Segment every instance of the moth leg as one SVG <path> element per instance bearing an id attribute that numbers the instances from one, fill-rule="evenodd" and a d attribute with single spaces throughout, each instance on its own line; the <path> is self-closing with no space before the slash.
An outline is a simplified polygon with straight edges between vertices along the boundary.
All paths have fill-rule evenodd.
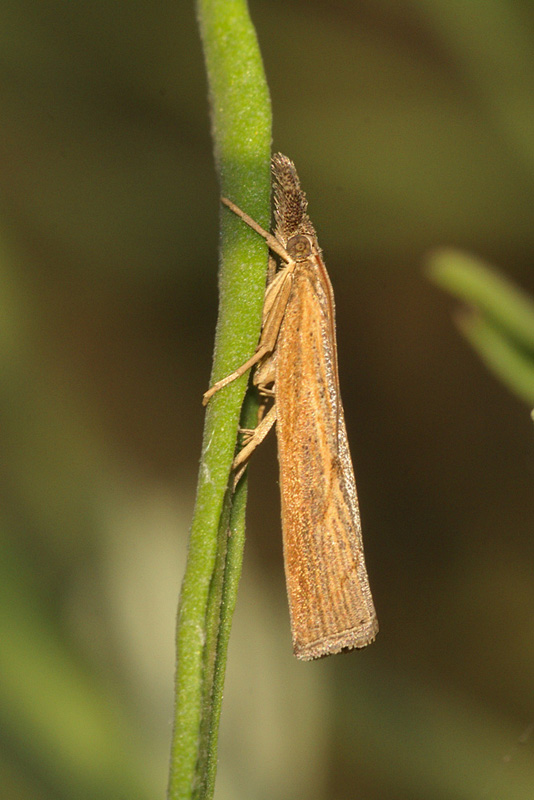
<path id="1" fill-rule="evenodd" d="M 267 409 L 272 410 L 273 405 L 270 401 L 274 399 L 275 393 L 274 388 L 268 389 L 261 385 L 257 387 L 262 399 L 258 408 L 256 428 L 239 428 L 239 433 L 242 437 L 241 446 L 241 451 L 256 437 L 259 426 L 264 420 L 267 414 Z M 273 423 L 271 422 L 266 430 L 256 442 L 256 446 L 262 442 Z M 233 470 L 240 464 L 236 463 L 240 457 L 240 452 L 232 465 Z"/>
<path id="2" fill-rule="evenodd" d="M 239 433 L 242 437 L 242 447 L 244 446 L 253 438 L 256 428 L 240 428 Z M 258 425 L 261 420 L 262 419 L 258 418 Z M 259 413 L 258 416 L 259 418 Z"/>
<path id="3" fill-rule="evenodd" d="M 289 266 L 284 271 L 278 274 L 267 290 L 266 295 L 269 299 L 268 310 L 264 315 L 263 326 L 260 341 L 254 355 L 232 373 L 214 384 L 203 396 L 203 405 L 206 405 L 210 398 L 218 391 L 242 375 L 250 368 L 272 353 L 275 347 L 278 334 L 292 286 L 292 275 Z"/>
<path id="4" fill-rule="evenodd" d="M 276 237 L 264 229 L 236 205 L 225 197 L 221 197 L 221 202 L 225 205 L 245 222 L 250 227 L 265 239 L 270 249 L 288 263 L 292 261 L 286 249 Z"/>
<path id="5" fill-rule="evenodd" d="M 234 460 L 231 468 L 235 471 L 234 482 L 234 489 L 245 471 L 248 461 L 252 453 L 256 448 L 265 438 L 276 421 L 277 414 L 275 405 L 274 405 L 259 423 L 257 427 L 251 431 L 246 432 L 250 434 L 247 438 L 247 442 L 242 448 Z"/>
<path id="6" fill-rule="evenodd" d="M 268 389 L 260 385 L 256 387 L 260 396 L 260 403 L 258 408 L 257 421 L 257 426 L 261 422 L 272 405 L 270 401 L 274 400 L 275 396 L 274 388 Z M 245 429 L 241 428 L 239 432 L 245 435 L 243 442 L 246 444 L 251 436 L 257 428 L 249 429 Z"/>
<path id="7" fill-rule="evenodd" d="M 253 380 L 260 398 L 260 404 L 258 410 L 258 416 L 257 425 L 261 422 L 272 405 L 275 398 L 274 379 L 274 369 L 273 356 L 268 356 L 257 368 L 254 375 Z M 270 384 L 272 388 L 266 388 Z"/>
<path id="8" fill-rule="evenodd" d="M 260 340 L 260 344 L 253 356 L 232 373 L 214 384 L 211 388 L 204 393 L 203 397 L 202 404 L 206 405 L 210 398 L 218 391 L 245 373 L 249 369 L 261 360 L 270 350 L 269 346 L 265 344 L 262 345 Z"/>
<path id="9" fill-rule="evenodd" d="M 268 287 L 273 281 L 277 271 L 277 263 L 273 256 L 270 253 L 268 261 L 267 279 L 266 283 Z"/>
<path id="10" fill-rule="evenodd" d="M 270 398 L 265 398 L 265 401 L 261 403 L 258 409 L 258 424 L 261 422 L 266 415 L 268 404 L 268 399 Z M 274 396 L 274 392 L 272 396 L 273 398 Z"/>
<path id="11" fill-rule="evenodd" d="M 259 344 L 253 356 L 232 373 L 216 383 L 203 394 L 203 405 L 206 405 L 210 398 L 218 391 L 239 377 L 273 351 L 282 319 L 291 289 L 292 281 L 292 272 L 295 266 L 295 261 L 275 236 L 266 231 L 236 205 L 226 198 L 221 198 L 222 202 L 248 225 L 265 239 L 271 251 L 277 254 L 288 266 L 276 274 L 276 264 L 270 256 L 269 261 L 266 294 L 264 304 L 262 330 Z"/>
<path id="12" fill-rule="evenodd" d="M 275 390 L 261 387 L 257 387 L 260 395 L 267 400 L 275 397 Z"/>

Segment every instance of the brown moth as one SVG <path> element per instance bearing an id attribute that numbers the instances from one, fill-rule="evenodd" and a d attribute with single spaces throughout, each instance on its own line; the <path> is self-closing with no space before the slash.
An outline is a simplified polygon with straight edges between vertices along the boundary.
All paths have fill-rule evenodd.
<path id="1" fill-rule="evenodd" d="M 277 272 L 271 272 L 266 290 L 261 338 L 254 355 L 237 370 L 210 388 L 203 397 L 205 404 L 213 394 L 255 365 L 253 382 L 267 402 L 274 401 L 269 411 L 262 417 L 234 461 L 237 483 L 251 454 L 276 421 L 280 478 L 284 558 L 294 651 L 298 659 L 309 660 L 345 650 L 363 647 L 372 642 L 379 630 L 364 559 L 359 508 L 340 395 L 337 361 L 333 291 L 312 224 L 307 214 L 307 202 L 293 162 L 281 154 L 273 156 L 275 235 L 268 233 L 225 197 L 221 201 L 264 238 L 281 263 Z"/>

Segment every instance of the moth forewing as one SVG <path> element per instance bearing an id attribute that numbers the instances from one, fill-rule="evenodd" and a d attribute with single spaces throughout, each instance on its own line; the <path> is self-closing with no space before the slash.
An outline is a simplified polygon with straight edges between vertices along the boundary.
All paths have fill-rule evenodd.
<path id="1" fill-rule="evenodd" d="M 272 157 L 275 182 L 275 235 L 268 233 L 230 201 L 222 201 L 265 239 L 281 260 L 281 269 L 270 277 L 266 292 L 260 341 L 254 355 L 238 369 L 205 392 L 204 401 L 254 365 L 253 383 L 266 398 L 274 397 L 274 404 L 252 432 L 234 461 L 235 481 L 240 479 L 250 455 L 276 421 L 279 456 L 284 557 L 295 656 L 307 660 L 369 644 L 379 631 L 364 559 L 359 510 L 353 469 L 348 445 L 338 379 L 333 293 L 312 223 L 306 213 L 308 205 L 292 161 L 279 153 Z"/>
<path id="2" fill-rule="evenodd" d="M 285 564 L 295 654 L 301 659 L 307 660 L 338 652 L 346 648 L 363 647 L 375 638 L 378 628 L 364 561 L 360 522 L 354 475 L 348 447 L 338 383 L 332 295 L 330 283 L 320 257 L 314 255 L 296 266 L 293 276 L 293 288 L 280 329 L 276 352 L 276 391 L 277 425 Z"/>

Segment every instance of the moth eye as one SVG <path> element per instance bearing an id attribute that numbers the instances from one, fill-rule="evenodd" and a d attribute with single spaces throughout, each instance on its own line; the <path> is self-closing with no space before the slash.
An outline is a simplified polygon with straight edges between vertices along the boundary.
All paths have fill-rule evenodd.
<path id="1" fill-rule="evenodd" d="M 291 258 L 292 258 L 296 261 L 306 260 L 311 254 L 311 244 L 308 237 L 302 234 L 300 234 L 290 238 L 287 244 L 287 250 Z"/>

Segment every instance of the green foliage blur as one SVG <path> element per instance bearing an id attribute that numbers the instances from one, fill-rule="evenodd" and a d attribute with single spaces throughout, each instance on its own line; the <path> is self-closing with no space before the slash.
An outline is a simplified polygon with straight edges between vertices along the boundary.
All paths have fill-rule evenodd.
<path id="1" fill-rule="evenodd" d="M 292 657 L 283 575 L 274 437 L 252 460 L 245 565 L 228 664 L 216 797 L 327 800 L 530 800 L 534 795 L 534 444 L 530 300 L 534 293 L 534 6 L 524 0 L 251 1 L 250 8 L 262 47 L 274 108 L 274 148 L 295 159 L 336 293 L 341 387 L 360 496 L 366 557 L 382 632 L 369 649 L 304 665 Z M 165 795 L 171 730 L 175 615 L 194 497 L 203 418 L 200 399 L 209 377 L 217 298 L 218 194 L 211 148 L 204 67 L 192 3 L 36 3 L 8 0 L 2 4 L 0 103 L 0 442 L 0 776 L 1 796 L 21 800 L 146 800 Z M 430 260 L 432 279 L 469 304 L 459 324 L 502 381 L 491 374 L 450 323 L 459 303 L 435 288 L 424 269 Z M 480 278 L 474 295 L 449 280 L 458 264 Z"/>
<path id="2" fill-rule="evenodd" d="M 432 254 L 429 260 L 429 276 L 438 283 L 465 302 L 466 308 L 457 315 L 458 326 L 489 367 L 515 394 L 530 406 L 534 406 L 534 301 L 496 271 L 493 267 L 470 255 L 460 251 L 443 250 Z"/>

